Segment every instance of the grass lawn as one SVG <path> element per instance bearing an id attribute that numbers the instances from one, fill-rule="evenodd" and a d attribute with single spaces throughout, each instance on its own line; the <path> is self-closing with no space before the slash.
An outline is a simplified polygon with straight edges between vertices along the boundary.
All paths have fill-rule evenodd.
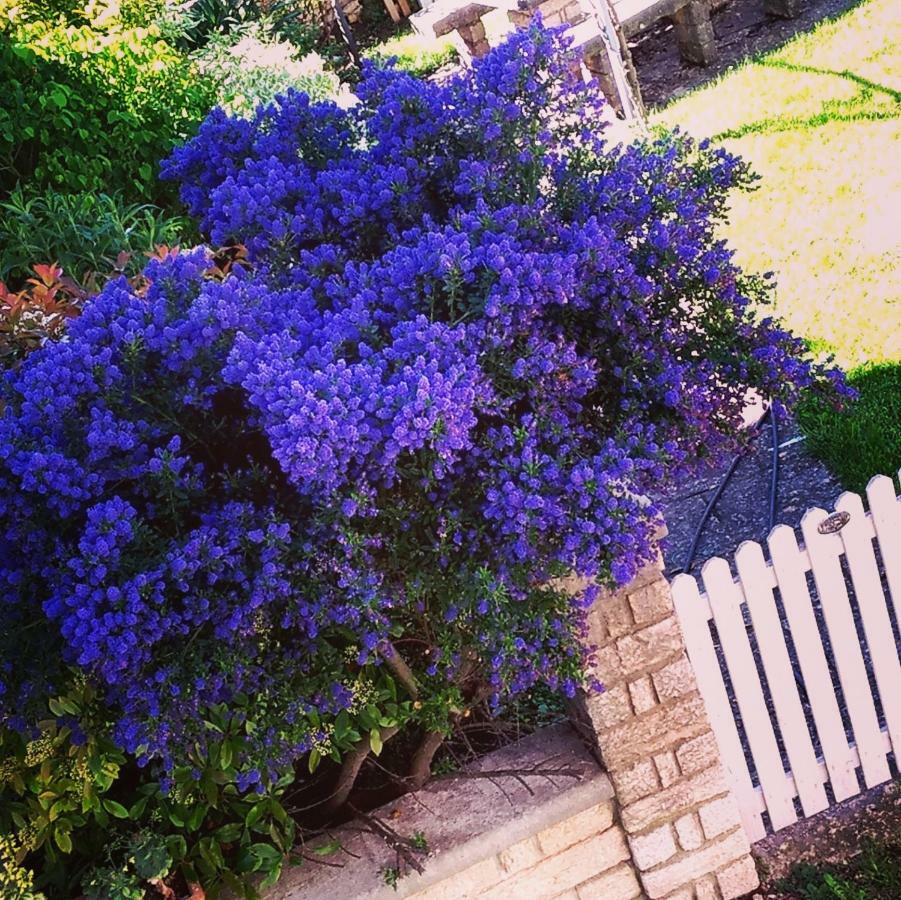
<path id="1" fill-rule="evenodd" d="M 817 351 L 834 354 L 862 395 L 859 403 L 839 413 L 806 405 L 798 415 L 813 448 L 849 487 L 860 491 L 872 474 L 897 472 L 901 462 L 901 168 L 901 23 L 896 0 L 869 0 L 768 54 L 750 60 L 653 115 L 654 121 L 680 126 L 699 137 L 709 137 L 749 160 L 762 178 L 758 191 L 734 197 L 727 234 L 742 266 L 759 271 L 774 270 L 780 279 L 775 311 L 797 334 L 805 337 Z"/>
<path id="2" fill-rule="evenodd" d="M 407 31 L 386 39 L 363 50 L 362 55 L 366 58 L 382 62 L 394 57 L 397 66 L 418 77 L 428 77 L 443 67 L 458 60 L 458 53 L 450 38 L 436 39 L 428 39 L 412 31 Z"/>

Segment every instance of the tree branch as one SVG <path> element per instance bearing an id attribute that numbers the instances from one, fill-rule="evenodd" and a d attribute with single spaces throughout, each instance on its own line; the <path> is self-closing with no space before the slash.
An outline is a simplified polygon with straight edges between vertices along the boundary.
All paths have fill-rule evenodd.
<path id="1" fill-rule="evenodd" d="M 388 667 L 398 680 L 405 688 L 413 700 L 417 700 L 419 696 L 418 684 L 412 671 L 391 641 L 386 640 L 379 652 Z"/>
<path id="2" fill-rule="evenodd" d="M 432 731 L 427 733 L 415 752 L 405 781 L 412 791 L 418 791 L 424 786 L 431 776 L 431 765 L 435 754 L 445 740 L 445 733 L 438 731 Z"/>
<path id="3" fill-rule="evenodd" d="M 353 788 L 360 771 L 370 752 L 369 741 L 364 737 L 345 757 L 335 785 L 335 789 L 323 806 L 326 813 L 335 813 L 345 804 Z M 383 745 L 400 730 L 396 726 L 379 729 Z"/>
<path id="4" fill-rule="evenodd" d="M 357 809 L 353 805 L 349 805 L 349 809 L 360 819 L 365 822 L 372 833 L 382 838 L 388 846 L 396 852 L 399 859 L 403 859 L 408 865 L 420 874 L 424 873 L 424 868 L 414 854 L 415 849 L 409 840 L 401 835 L 390 826 L 380 820 Z"/>

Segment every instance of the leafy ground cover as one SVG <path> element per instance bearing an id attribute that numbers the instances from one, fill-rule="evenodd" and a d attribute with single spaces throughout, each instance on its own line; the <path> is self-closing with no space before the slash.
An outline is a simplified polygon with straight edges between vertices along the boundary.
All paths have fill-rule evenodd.
<path id="1" fill-rule="evenodd" d="M 174 190 L 157 179 L 159 161 L 191 135 L 214 105 L 244 116 L 288 89 L 302 90 L 317 99 L 340 94 L 339 80 L 322 55 L 311 51 L 319 31 L 309 12 L 279 4 L 262 6 L 250 0 L 234 4 L 218 0 L 196 0 L 175 6 L 159 0 L 99 1 L 87 5 L 81 0 L 58 0 L 51 4 L 0 0 L 0 82 L 8 88 L 0 98 L 0 278 L 12 292 L 22 290 L 34 266 L 58 263 L 87 288 L 98 286 L 119 267 L 111 262 L 123 251 L 139 261 L 157 245 L 193 243 L 197 236 L 179 204 Z"/>
<path id="2" fill-rule="evenodd" d="M 860 489 L 872 474 L 896 470 L 901 461 L 897 431 L 901 413 L 901 393 L 897 389 L 901 359 L 901 308 L 897 276 L 900 247 L 897 228 L 898 178 L 892 149 L 901 135 L 900 27 L 892 0 L 871 0 L 795 39 L 773 52 L 753 59 L 658 113 L 655 120 L 714 140 L 746 159 L 762 177 L 757 192 L 732 197 L 727 237 L 736 248 L 738 261 L 748 269 L 777 271 L 779 284 L 774 310 L 818 352 L 833 353 L 861 394 L 861 401 L 839 412 L 810 401 L 803 406 L 799 417 L 813 448 L 851 489 Z"/>
<path id="3" fill-rule="evenodd" d="M 882 844 L 868 843 L 861 853 L 842 865 L 814 865 L 807 863 L 797 866 L 788 877 L 779 881 L 774 887 L 781 895 L 804 900 L 884 900 L 884 898 L 901 897 L 901 842 L 896 841 Z"/>

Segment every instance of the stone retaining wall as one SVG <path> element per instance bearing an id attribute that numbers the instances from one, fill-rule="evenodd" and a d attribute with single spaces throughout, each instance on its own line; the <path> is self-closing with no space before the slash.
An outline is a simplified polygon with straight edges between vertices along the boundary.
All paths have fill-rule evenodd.
<path id="1" fill-rule="evenodd" d="M 594 673 L 607 690 L 580 698 L 577 714 L 613 782 L 634 863 L 648 898 L 736 898 L 757 887 L 758 879 L 747 836 L 743 828 L 685 646 L 667 579 L 663 576 L 663 561 L 660 554 L 632 583 L 617 591 L 603 593 L 589 613 L 589 643 L 596 648 Z"/>
<path id="2" fill-rule="evenodd" d="M 612 784 L 569 726 L 557 726 L 539 731 L 520 742 L 484 757 L 468 771 L 476 776 L 433 779 L 418 795 L 405 797 L 373 814 L 406 838 L 421 833 L 429 850 L 422 858 L 425 874 L 409 872 L 398 880 L 396 891 L 385 882 L 385 872 L 398 865 L 396 855 L 384 842 L 353 824 L 334 833 L 344 849 L 322 859 L 331 865 L 313 862 L 287 872 L 266 900 L 364 900 L 411 898 L 418 900 L 520 900 L 557 897 L 584 900 L 629 900 L 642 896 L 625 835 L 618 822 Z M 522 771 L 522 781 L 507 775 L 489 776 L 492 771 Z M 533 769 L 566 773 L 553 775 L 527 774 Z"/>

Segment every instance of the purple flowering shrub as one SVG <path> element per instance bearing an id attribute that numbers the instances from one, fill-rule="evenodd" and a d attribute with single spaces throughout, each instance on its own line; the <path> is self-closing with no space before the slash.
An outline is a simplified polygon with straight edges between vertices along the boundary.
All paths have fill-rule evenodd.
<path id="1" fill-rule="evenodd" d="M 675 133 L 622 148 L 605 143 L 600 93 L 572 80 L 560 37 L 536 27 L 513 36 L 474 68 L 438 85 L 393 70 L 368 69 L 351 110 L 289 92 L 245 121 L 214 110 L 195 137 L 163 165 L 212 243 L 244 243 L 251 263 L 212 278 L 205 249 L 151 261 L 141 290 L 121 280 L 108 284 L 70 327 L 67 340 L 42 347 L 7 379 L 0 429 L 0 578 L 4 597 L 0 722 L 17 730 L 75 670 L 102 692 L 114 743 L 160 778 L 164 796 L 185 766 L 199 779 L 206 760 L 219 760 L 239 793 L 265 790 L 288 772 L 307 780 L 323 756 L 339 761 L 365 741 L 377 752 L 385 734 L 447 732 L 467 707 L 497 703 L 540 683 L 571 696 L 583 680 L 582 624 L 598 588 L 568 596 L 556 580 L 572 572 L 601 584 L 626 583 L 651 553 L 655 510 L 641 498 L 649 486 L 736 446 L 745 398 L 751 388 L 790 406 L 802 387 L 840 388 L 839 376 L 812 365 L 799 341 L 756 312 L 769 284 L 740 271 L 716 234 L 728 191 L 751 181 L 743 162 Z"/>

